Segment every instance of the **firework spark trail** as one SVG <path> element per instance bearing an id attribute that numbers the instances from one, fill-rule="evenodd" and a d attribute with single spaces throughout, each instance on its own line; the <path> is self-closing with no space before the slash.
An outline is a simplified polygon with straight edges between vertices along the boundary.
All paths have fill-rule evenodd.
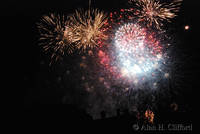
<path id="1" fill-rule="evenodd" d="M 69 34 L 69 35 L 71 43 L 74 43 L 78 49 L 84 51 L 89 48 L 91 49 L 102 44 L 102 41 L 107 39 L 107 35 L 105 34 L 106 28 L 104 28 L 104 24 L 107 22 L 107 18 L 103 11 L 102 12 L 96 9 L 94 10 L 88 9 L 90 10 L 85 11 L 81 10 L 76 10 L 75 13 L 69 16 L 68 19 L 66 27 L 66 31 L 69 29 L 73 32 Z"/>
<path id="2" fill-rule="evenodd" d="M 60 15 L 50 14 L 51 15 L 46 15 L 42 17 L 40 22 L 36 24 L 39 30 L 40 36 L 40 45 L 42 45 L 45 52 L 52 52 L 51 59 L 56 61 L 62 57 L 66 52 L 68 53 L 72 53 L 73 51 L 73 47 L 69 41 L 67 35 L 68 34 L 64 34 L 66 21 L 65 22 L 65 17 Z"/>
<path id="3" fill-rule="evenodd" d="M 137 19 L 141 22 L 143 22 L 148 26 L 146 27 L 150 27 L 154 26 L 158 29 L 162 29 L 161 28 L 163 25 L 163 21 L 165 20 L 169 22 L 171 21 L 171 19 L 175 17 L 177 12 L 179 11 L 182 0 L 174 0 L 170 3 L 162 3 L 156 0 L 130 0 L 129 3 L 131 4 L 135 4 L 138 9 L 135 9 L 137 10 L 133 13 L 140 19 Z"/>

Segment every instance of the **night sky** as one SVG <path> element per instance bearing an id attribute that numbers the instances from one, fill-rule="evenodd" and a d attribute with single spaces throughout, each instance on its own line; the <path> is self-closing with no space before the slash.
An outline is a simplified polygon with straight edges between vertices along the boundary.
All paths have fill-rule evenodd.
<path id="1" fill-rule="evenodd" d="M 5 3 L 0 6 L 2 22 L 1 26 L 6 36 L 4 45 L 8 46 L 9 50 L 1 50 L 15 54 L 8 61 L 12 64 L 11 68 L 19 75 L 12 76 L 14 81 L 20 81 L 20 88 L 15 90 L 22 96 L 23 103 L 23 108 L 16 111 L 21 111 L 21 116 L 26 118 L 23 122 L 40 122 L 40 120 L 45 121 L 60 120 L 68 122 L 83 120 L 83 121 L 92 119 L 91 115 L 87 114 L 84 109 L 87 104 L 87 99 L 88 93 L 81 88 L 81 71 L 78 67 L 80 62 L 80 57 L 83 55 L 74 54 L 66 56 L 61 60 L 49 66 L 50 59 L 50 55 L 45 53 L 38 44 L 39 35 L 36 26 L 41 16 L 52 12 L 69 14 L 78 8 L 88 8 L 88 0 L 83 0 L 47 1 L 29 1 L 23 2 L 7 0 Z M 181 74 L 180 85 L 174 88 L 179 88 L 175 91 L 170 91 L 170 96 L 162 98 L 157 102 L 157 111 L 156 115 L 164 120 L 171 117 L 163 111 L 170 110 L 170 104 L 174 102 L 178 105 L 178 112 L 183 113 L 184 119 L 180 116 L 182 122 L 191 122 L 192 106 L 194 102 L 193 97 L 195 90 L 198 90 L 198 80 L 197 76 L 199 72 L 199 48 L 197 32 L 197 26 L 199 15 L 197 11 L 198 5 L 197 1 L 183 0 L 183 3 L 177 17 L 170 23 L 165 26 L 169 33 L 173 38 L 174 43 L 177 50 L 177 56 L 179 59 L 181 66 Z M 108 12 L 126 7 L 126 0 L 92 0 L 92 7 L 98 8 Z M 189 30 L 183 29 L 187 25 L 189 26 Z M 102 111 L 98 111 L 100 116 Z M 112 125 L 111 129 L 115 127 Z M 53 120 L 49 119 L 50 116 Z"/>

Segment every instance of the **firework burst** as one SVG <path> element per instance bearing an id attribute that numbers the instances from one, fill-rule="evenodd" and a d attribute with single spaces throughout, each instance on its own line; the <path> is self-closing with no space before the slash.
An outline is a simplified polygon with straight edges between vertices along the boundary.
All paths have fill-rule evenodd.
<path id="1" fill-rule="evenodd" d="M 70 53 L 74 52 L 73 51 L 73 47 L 70 42 L 68 35 L 65 31 L 65 23 L 66 25 L 65 17 L 60 15 L 50 14 L 51 15 L 46 15 L 42 17 L 40 22 L 36 24 L 39 30 L 40 36 L 40 45 L 42 45 L 44 50 L 47 52 L 52 52 L 51 59 L 56 61 L 62 57 L 65 53 L 65 52 Z"/>
<path id="2" fill-rule="evenodd" d="M 133 4 L 135 3 L 137 8 L 136 12 L 133 14 L 138 15 L 136 16 L 140 18 L 138 20 L 143 22 L 149 27 L 155 26 L 157 29 L 161 29 L 161 26 L 163 26 L 163 21 L 165 20 L 169 22 L 170 22 L 170 20 L 176 16 L 178 16 L 175 14 L 179 11 L 182 0 L 174 0 L 170 3 L 160 3 L 159 1 L 155 0 L 130 0 L 129 3 Z"/>
<path id="3" fill-rule="evenodd" d="M 100 64 L 104 65 L 107 70 L 114 76 L 114 79 L 118 79 L 118 81 L 122 81 L 128 85 L 129 85 L 135 89 L 137 89 L 145 83 L 149 83 L 150 88 L 156 88 L 160 77 L 166 75 L 164 70 L 163 65 L 165 65 L 165 60 L 168 58 L 166 53 L 164 52 L 164 48 L 160 41 L 156 39 L 154 34 L 149 32 L 144 28 L 143 28 L 136 23 L 126 23 L 128 24 L 121 25 L 116 31 L 114 35 L 113 42 L 113 47 L 109 50 L 110 52 L 99 51 Z"/>
<path id="4" fill-rule="evenodd" d="M 145 29 L 140 28 L 138 25 L 134 24 L 126 24 L 128 25 L 121 26 L 118 30 L 115 35 L 115 45 L 117 49 L 120 65 L 121 71 L 123 76 L 133 77 L 134 76 L 143 75 L 141 76 L 148 74 L 148 72 L 151 72 L 159 66 L 159 63 L 162 57 L 161 48 L 163 48 L 159 46 L 159 42 L 157 42 L 152 39 L 153 40 L 145 39 L 149 37 L 147 37 Z M 134 80 L 138 81 L 135 77 Z"/>
<path id="5" fill-rule="evenodd" d="M 90 10 L 90 9 L 86 11 L 80 10 L 76 10 L 74 14 L 70 15 L 68 18 L 67 25 L 65 31 L 67 31 L 69 30 L 73 32 L 67 32 L 70 39 L 70 42 L 76 44 L 76 46 L 78 49 L 83 51 L 89 48 L 91 49 L 102 44 L 102 41 L 107 39 L 107 37 L 105 33 L 106 29 L 104 26 L 104 25 L 107 21 L 107 19 L 106 15 L 102 12 L 96 9 L 94 10 Z"/>

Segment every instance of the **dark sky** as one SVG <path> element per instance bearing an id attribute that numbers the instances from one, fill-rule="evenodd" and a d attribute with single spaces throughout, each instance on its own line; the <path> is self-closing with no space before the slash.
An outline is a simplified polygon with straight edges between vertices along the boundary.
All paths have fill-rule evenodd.
<path id="1" fill-rule="evenodd" d="M 62 98 L 63 90 L 57 90 L 53 86 L 51 90 L 45 88 L 40 84 L 46 79 L 50 79 L 50 81 L 54 81 L 54 76 L 57 75 L 50 72 L 54 72 L 56 67 L 48 67 L 48 59 L 37 44 L 38 35 L 37 34 L 36 23 L 42 15 L 51 12 L 58 12 L 71 13 L 76 8 L 83 7 L 87 7 L 89 1 L 85 0 L 80 0 L 50 1 L 42 1 L 44 0 L 36 1 L 14 1 L 8 0 L 0 5 L 0 11 L 2 27 L 5 37 L 5 43 L 9 48 L 9 50 L 15 55 L 9 59 L 9 63 L 10 61 L 13 66 L 10 68 L 15 68 L 18 75 L 13 78 L 19 80 L 22 88 L 19 92 L 24 95 L 24 104 L 35 103 L 60 103 Z M 191 59 L 187 65 L 188 71 L 189 69 L 194 83 L 198 81 L 194 75 L 200 72 L 196 69 L 199 67 L 199 56 L 198 51 L 199 45 L 196 41 L 197 29 L 198 20 L 197 22 L 195 18 L 199 18 L 199 12 L 197 12 L 198 7 L 198 3 L 191 3 L 196 1 L 184 0 L 183 6 L 179 15 L 176 19 L 176 23 L 174 23 L 175 30 L 178 34 L 177 37 L 181 45 L 180 48 L 187 51 L 186 55 Z M 92 0 L 92 6 L 109 11 L 122 7 L 124 7 L 126 0 Z M 190 31 L 184 31 L 184 26 L 188 24 L 190 27 Z M 194 89 L 191 89 L 191 92 L 189 92 L 190 98 Z M 195 89 L 198 88 L 194 86 Z"/>
<path id="2" fill-rule="evenodd" d="M 25 117 L 24 124 L 28 129 L 33 121 L 42 125 L 43 130 L 44 122 L 50 125 L 59 123 L 63 124 L 59 121 L 67 122 L 71 124 L 74 120 L 79 121 L 79 117 L 85 119 L 85 115 L 83 116 L 72 107 L 74 106 L 64 109 L 58 104 L 62 104 L 63 98 L 66 94 L 66 88 L 71 90 L 70 95 L 78 100 L 76 103 L 83 101 L 80 96 L 77 96 L 73 89 L 74 85 L 78 86 L 76 81 L 72 80 L 65 83 L 58 84 L 59 78 L 68 66 L 73 68 L 72 64 L 76 63 L 78 57 L 74 56 L 64 59 L 68 62 L 61 65 L 63 62 L 58 63 L 50 67 L 48 66 L 49 62 L 49 58 L 38 45 L 38 38 L 39 36 L 36 28 L 36 24 L 42 15 L 52 12 L 65 13 L 72 13 L 77 8 L 88 7 L 88 0 L 65 0 L 61 1 L 57 0 L 56 1 L 48 0 L 28 0 L 24 1 L 18 0 L 6 0 L 0 2 L 0 30 L 2 34 L 1 51 L 6 59 L 5 66 L 9 70 L 5 73 L 9 79 L 8 87 L 12 86 L 10 89 L 6 87 L 1 89 L 6 89 L 9 93 L 9 95 L 5 101 L 11 101 L 11 103 L 18 103 L 10 112 L 12 113 L 9 116 L 18 112 L 21 114 L 16 114 L 17 121 L 22 121 L 21 117 Z M 183 70 L 186 72 L 184 78 L 185 84 L 182 85 L 183 89 L 178 98 L 173 98 L 183 106 L 187 104 L 189 109 L 193 109 L 194 101 L 194 92 L 199 90 L 199 77 L 198 79 L 200 65 L 199 42 L 199 17 L 199 0 L 182 0 L 184 1 L 179 15 L 172 24 L 168 24 L 170 33 L 176 38 L 175 41 L 178 48 L 180 48 L 186 58 L 182 58 L 184 65 Z M 125 7 L 126 0 L 92 0 L 92 6 L 107 11 L 113 11 L 113 10 Z M 187 31 L 183 30 L 185 25 L 189 25 L 190 29 Z M 69 126 L 65 125 L 64 130 L 69 129 Z M 191 119 L 191 112 L 186 115 Z M 14 98 L 9 97 L 11 93 L 14 94 Z M 35 124 L 33 124 L 34 127 L 28 131 L 35 130 Z M 161 117 L 168 118 L 165 114 Z M 91 129 L 91 127 L 86 124 L 84 125 Z M 179 121 L 183 121 L 182 115 Z M 66 119 L 62 116 L 67 114 Z M 112 127 L 116 130 L 116 125 Z M 22 103 L 23 108 L 19 107 Z M 7 47 L 4 50 L 2 46 Z M 29 110 L 34 112 L 30 114 Z M 85 124 L 78 123 L 82 126 Z M 72 78 L 64 78 L 68 80 Z M 26 111 L 26 115 L 22 112 Z M 36 111 L 40 114 L 35 114 Z M 76 72 L 74 67 L 74 72 Z M 55 110 L 57 114 L 54 113 Z M 58 121 L 58 116 L 60 117 Z M 54 118 L 56 122 L 53 121 Z"/>
<path id="3" fill-rule="evenodd" d="M 40 12 L 45 12 L 53 10 L 59 11 L 70 10 L 79 7 L 86 7 L 88 4 L 88 0 L 77 0 L 67 1 L 69 0 L 61 1 L 49 1 L 45 0 L 41 1 L 22 1 L 12 0 L 8 0 L 4 2 L 2 2 L 0 7 L 1 15 L 5 16 L 9 15 L 12 16 L 18 14 L 23 14 L 28 16 L 33 15 L 35 15 Z M 92 5 L 96 6 L 95 7 L 111 9 L 110 8 L 120 7 L 124 7 L 124 5 L 126 2 L 126 0 L 108 0 L 110 1 L 102 0 L 92 0 Z M 183 0 L 184 10 L 188 10 L 187 13 L 195 11 L 197 11 L 198 7 L 197 9 L 198 2 L 192 2 L 187 0 Z M 192 14 L 189 16 L 193 16 Z"/>

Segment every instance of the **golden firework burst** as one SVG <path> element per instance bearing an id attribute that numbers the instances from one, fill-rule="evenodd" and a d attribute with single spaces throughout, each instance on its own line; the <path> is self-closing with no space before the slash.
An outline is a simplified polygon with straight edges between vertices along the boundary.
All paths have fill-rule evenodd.
<path id="1" fill-rule="evenodd" d="M 66 28 L 65 30 L 66 36 L 70 42 L 76 44 L 76 48 L 77 48 L 80 50 L 85 50 L 88 48 L 92 49 L 93 48 L 101 44 L 103 40 L 106 40 L 107 38 L 106 34 L 105 33 L 106 29 L 104 26 L 104 25 L 107 21 L 107 17 L 105 13 L 100 11 L 97 9 L 84 11 L 80 9 L 78 10 L 76 10 L 75 13 L 69 16 L 68 17 Z M 72 32 L 67 32 L 70 31 Z"/>
<path id="2" fill-rule="evenodd" d="M 69 41 L 66 33 L 65 35 L 65 29 L 66 21 L 64 15 L 61 15 L 51 14 L 49 15 L 44 15 L 41 19 L 39 23 L 37 23 L 37 26 L 39 30 L 40 38 L 40 43 L 39 43 L 43 48 L 45 52 L 51 52 L 51 59 L 56 61 L 62 57 L 65 53 L 65 52 L 70 53 L 74 52 L 73 51 L 73 47 L 71 44 L 70 39 Z"/>
<path id="3" fill-rule="evenodd" d="M 170 20 L 176 16 L 178 16 L 175 14 L 179 11 L 182 0 L 174 0 L 170 3 L 160 3 L 159 1 L 155 0 L 130 0 L 129 3 L 133 4 L 134 2 L 139 9 L 136 12 L 139 18 L 139 21 L 145 21 L 148 27 L 154 26 L 158 29 L 161 29 L 159 28 L 164 25 L 163 24 L 162 22 L 165 20 L 169 22 L 170 22 Z"/>

